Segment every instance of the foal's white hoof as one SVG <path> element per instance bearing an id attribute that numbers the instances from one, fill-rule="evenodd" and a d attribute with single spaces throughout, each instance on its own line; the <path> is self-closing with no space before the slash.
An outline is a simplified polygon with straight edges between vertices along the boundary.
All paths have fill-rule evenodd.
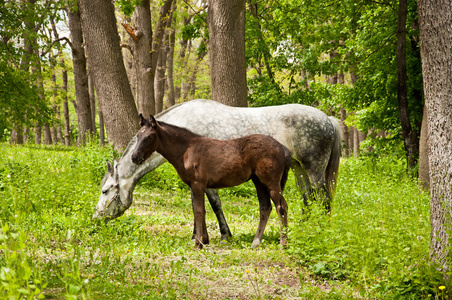
<path id="1" fill-rule="evenodd" d="M 251 247 L 253 248 L 257 248 L 260 244 L 260 240 L 259 239 L 255 239 L 252 244 Z"/>

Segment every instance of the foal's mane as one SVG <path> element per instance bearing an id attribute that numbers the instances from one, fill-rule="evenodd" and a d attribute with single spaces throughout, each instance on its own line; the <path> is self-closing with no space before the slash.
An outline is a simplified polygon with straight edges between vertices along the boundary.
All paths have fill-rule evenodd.
<path id="1" fill-rule="evenodd" d="M 157 124 L 165 130 L 169 132 L 171 135 L 181 137 L 200 137 L 201 135 L 195 133 L 183 127 L 181 127 L 166 123 L 161 121 L 157 121 Z"/>

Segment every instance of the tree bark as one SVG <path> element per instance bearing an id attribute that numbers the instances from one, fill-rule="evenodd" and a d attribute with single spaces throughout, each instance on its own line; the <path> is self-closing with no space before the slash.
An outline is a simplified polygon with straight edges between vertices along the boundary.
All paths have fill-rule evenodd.
<path id="1" fill-rule="evenodd" d="M 209 50 L 211 70 L 211 80 L 212 96 L 213 100 L 226 104 L 234 106 L 247 106 L 247 90 L 246 73 L 245 50 L 245 0 L 209 0 L 208 13 L 209 41 Z"/>
<path id="2" fill-rule="evenodd" d="M 406 36 L 407 32 L 406 28 L 407 12 L 408 12 L 407 5 L 407 0 L 399 0 L 398 25 L 397 35 L 398 39 L 397 46 L 397 72 L 398 76 L 397 85 L 397 93 L 399 114 L 402 128 L 407 159 L 407 170 L 413 169 L 416 165 L 419 157 L 419 140 L 413 131 L 411 126 L 408 106 L 407 85 L 407 81 L 406 48 Z"/>
<path id="3" fill-rule="evenodd" d="M 91 120 L 93 131 L 94 134 L 96 131 L 96 107 L 94 86 L 94 82 L 92 77 L 93 76 L 88 73 L 88 87 L 90 103 L 91 119 Z"/>
<path id="4" fill-rule="evenodd" d="M 99 108 L 98 108 L 99 126 L 99 134 L 100 144 L 103 148 L 105 145 L 105 132 L 104 127 L 105 129 L 104 122 L 102 105 L 100 98 L 98 102 Z"/>
<path id="5" fill-rule="evenodd" d="M 91 117 L 91 110 L 88 86 L 88 77 L 86 63 L 85 51 L 83 45 L 83 36 L 80 15 L 80 10 L 76 7 L 70 7 L 66 10 L 68 15 L 72 46 L 71 45 L 73 66 L 76 101 L 76 111 L 78 123 L 79 135 L 79 143 L 83 145 L 85 142 L 85 135 L 88 133 L 94 133 L 94 129 Z"/>
<path id="6" fill-rule="evenodd" d="M 430 189 L 429 185 L 430 183 L 429 172 L 428 147 L 429 143 L 428 132 L 428 127 L 427 108 L 424 104 L 424 109 L 422 121 L 420 137 L 419 156 L 419 175 L 418 179 L 419 181 L 419 185 L 423 190 L 428 192 Z"/>
<path id="7" fill-rule="evenodd" d="M 429 147 L 430 188 L 431 192 L 431 227 L 430 254 L 432 259 L 442 266 L 445 272 L 449 269 L 450 261 L 449 250 L 450 246 L 448 233 L 451 229 L 452 199 L 452 170 L 450 162 L 452 155 L 452 80 L 452 10 L 447 8 L 452 7 L 452 0 L 419 0 L 418 5 L 420 32 L 422 68 L 425 100 L 427 108 Z"/>
<path id="8" fill-rule="evenodd" d="M 120 45 L 120 41 L 117 29 L 113 3 L 108 0 L 88 1 L 90 0 L 80 0 L 79 4 L 81 15 L 82 27 L 86 43 L 86 50 L 88 59 L 88 63 L 92 72 L 94 82 L 99 100 L 102 104 L 103 113 L 109 141 L 113 143 L 116 150 L 123 151 L 139 128 L 138 119 L 138 115 L 124 65 Z"/>

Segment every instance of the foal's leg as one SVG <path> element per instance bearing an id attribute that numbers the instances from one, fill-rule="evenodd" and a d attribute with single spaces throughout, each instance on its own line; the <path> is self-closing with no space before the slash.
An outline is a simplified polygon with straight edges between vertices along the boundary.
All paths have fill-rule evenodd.
<path id="1" fill-rule="evenodd" d="M 195 248 L 202 249 L 203 245 L 209 243 L 209 240 L 205 218 L 205 214 L 206 212 L 205 208 L 204 193 L 205 187 L 193 186 L 192 184 L 191 188 L 191 192 L 193 208 L 194 216 L 194 225 L 196 229 L 195 240 Z"/>
<path id="2" fill-rule="evenodd" d="M 256 248 L 261 243 L 264 231 L 270 215 L 272 208 L 271 206 L 270 195 L 267 188 L 257 177 L 253 177 L 252 179 L 256 189 L 259 202 L 260 214 L 260 219 L 257 231 L 254 239 L 252 244 L 252 248 Z"/>
<path id="3" fill-rule="evenodd" d="M 233 236 L 232 235 L 225 218 L 221 205 L 221 201 L 219 197 L 218 193 L 216 189 L 206 189 L 205 192 L 212 208 L 217 218 L 219 225 L 221 236 L 221 241 L 227 241 L 229 237 Z"/>
<path id="4" fill-rule="evenodd" d="M 218 193 L 216 189 L 207 189 L 206 188 L 205 193 L 206 194 L 210 204 L 217 218 L 219 225 L 221 236 L 221 241 L 227 241 L 229 237 L 233 236 L 232 235 L 228 225 L 225 218 L 221 205 L 221 201 L 219 197 Z M 196 223 L 193 230 L 192 240 L 194 241 L 195 240 L 196 230 Z M 192 209 L 193 207 L 193 200 L 192 202 Z"/>
<path id="5" fill-rule="evenodd" d="M 269 188 L 269 192 L 271 199 L 272 199 L 281 222 L 280 233 L 280 243 L 283 247 L 287 245 L 287 240 L 288 218 L 288 207 L 287 203 L 285 199 L 282 195 L 282 192 L 280 187 L 276 187 L 274 188 Z"/>

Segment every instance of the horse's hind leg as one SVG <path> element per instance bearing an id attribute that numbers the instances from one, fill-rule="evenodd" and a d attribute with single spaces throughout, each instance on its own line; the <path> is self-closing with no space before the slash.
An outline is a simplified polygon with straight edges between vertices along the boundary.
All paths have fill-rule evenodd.
<path id="1" fill-rule="evenodd" d="M 309 210 L 309 206 L 308 199 L 318 199 L 324 206 L 326 211 L 329 212 L 331 208 L 331 195 L 329 191 L 326 182 L 323 169 L 324 170 L 323 166 L 316 162 L 310 164 L 310 167 L 306 169 L 302 167 L 301 163 L 293 159 L 292 161 L 291 167 L 293 171 L 297 182 L 298 188 L 302 194 L 303 201 L 305 205 L 305 209 Z"/>
<path id="2" fill-rule="evenodd" d="M 280 244 L 285 247 L 287 244 L 287 240 L 288 218 L 288 207 L 287 203 L 285 199 L 282 195 L 282 191 L 279 187 L 275 187 L 273 188 L 269 188 L 269 194 L 271 198 L 272 199 L 281 222 L 280 233 Z"/>
<path id="3" fill-rule="evenodd" d="M 227 241 L 229 237 L 233 236 L 232 235 L 225 218 L 224 215 L 221 205 L 221 201 L 219 197 L 218 193 L 216 189 L 206 189 L 205 192 L 209 201 L 210 204 L 217 218 L 219 225 L 221 236 L 221 241 Z"/>
<path id="4" fill-rule="evenodd" d="M 292 160 L 291 168 L 292 170 L 297 183 L 297 187 L 300 193 L 303 200 L 303 202 L 307 207 L 308 203 L 307 199 L 309 198 L 311 190 L 310 189 L 310 181 L 308 175 L 303 169 L 298 161 L 294 160 Z"/>
<path id="5" fill-rule="evenodd" d="M 270 215 L 272 209 L 270 199 L 270 195 L 267 188 L 257 177 L 253 177 L 252 179 L 256 189 L 259 202 L 260 215 L 260 219 L 257 231 L 254 239 L 252 244 L 252 248 L 256 248 L 261 243 L 264 231 Z"/>
<path id="6" fill-rule="evenodd" d="M 331 200 L 332 198 L 324 175 L 323 172 L 310 172 L 310 175 L 312 187 L 312 193 L 315 199 L 316 199 L 322 203 L 324 207 L 326 212 L 329 213 L 331 210 Z"/>

